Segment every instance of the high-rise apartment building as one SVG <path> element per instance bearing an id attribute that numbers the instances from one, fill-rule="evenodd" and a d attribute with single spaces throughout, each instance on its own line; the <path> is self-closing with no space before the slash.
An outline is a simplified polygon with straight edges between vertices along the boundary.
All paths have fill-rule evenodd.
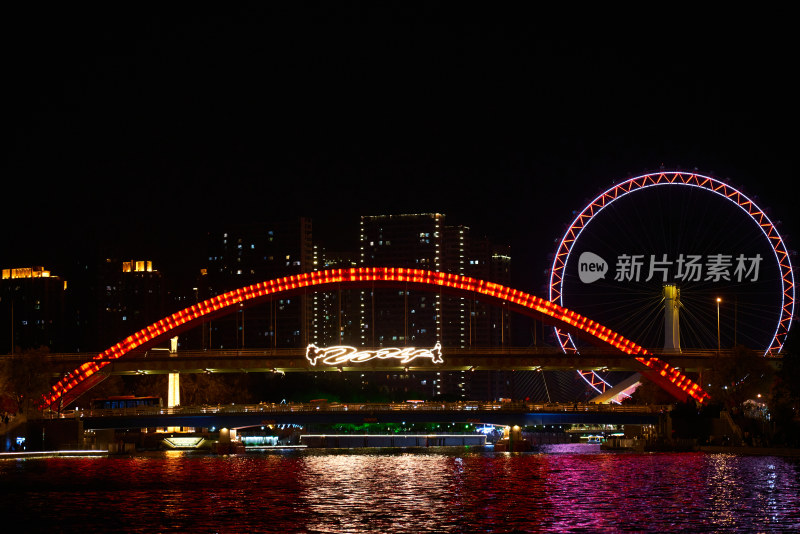
<path id="1" fill-rule="evenodd" d="M 0 331 L 0 352 L 7 353 L 44 346 L 53 351 L 63 350 L 63 331 L 65 323 L 65 296 L 67 288 L 67 282 L 43 267 L 3 269 L 0 281 Z"/>
<path id="2" fill-rule="evenodd" d="M 203 300 L 248 285 L 276 278 L 310 272 L 313 268 L 312 220 L 300 217 L 294 220 L 231 226 L 208 234 L 207 247 L 207 267 L 198 281 L 197 300 Z M 307 294 L 277 299 L 206 323 L 199 331 L 184 336 L 187 345 L 193 348 L 235 349 L 253 347 L 301 347 L 308 343 L 311 327 L 312 300 Z"/>
<path id="3" fill-rule="evenodd" d="M 360 299 L 358 292 L 339 289 L 333 291 L 318 291 L 313 294 L 313 304 L 311 341 L 318 346 L 346 345 L 359 346 L 360 333 L 359 308 Z M 359 265 L 359 255 L 355 250 L 349 251 L 334 251 L 326 250 L 323 245 L 314 245 L 314 270 L 341 269 L 350 269 Z"/>
<path id="4" fill-rule="evenodd" d="M 509 328 L 508 311 L 464 297 L 457 297 L 423 291 L 378 290 L 362 293 L 362 345 L 375 347 L 405 345 L 431 346 L 438 341 L 446 347 L 502 346 L 508 339 Z M 467 226 L 446 226 L 444 214 L 409 214 L 403 215 L 366 216 L 361 218 L 361 265 L 417 268 L 451 273 L 478 278 L 508 285 L 510 281 L 510 259 L 508 247 L 495 247 L 487 238 L 474 235 Z"/>
<path id="5" fill-rule="evenodd" d="M 108 258 L 100 266 L 98 273 L 97 293 L 98 303 L 95 350 L 102 350 L 132 334 L 163 318 L 167 314 L 166 301 L 166 293 L 161 273 L 153 267 L 152 260 L 123 260 Z"/>
<path id="6" fill-rule="evenodd" d="M 431 347 L 438 342 L 445 348 L 452 347 L 463 348 L 498 347 L 508 342 L 510 330 L 508 310 L 471 298 L 419 290 L 377 289 L 361 292 L 361 346 L 374 347 L 401 346 Z M 360 231 L 361 265 L 417 268 L 458 274 L 508 285 L 510 280 L 510 258 L 508 246 L 497 247 L 484 237 L 476 235 L 467 226 L 447 226 L 443 213 L 362 216 Z M 453 398 L 466 398 L 469 394 L 475 377 L 461 372 L 430 372 L 391 374 L 380 378 L 386 388 L 411 388 L 432 396 L 449 396 Z M 482 383 L 477 389 L 487 392 L 494 388 Z M 497 374 L 489 374 L 484 380 L 497 381 Z"/>
<path id="7" fill-rule="evenodd" d="M 508 310 L 479 300 L 462 297 L 445 297 L 442 304 L 443 308 L 444 338 L 450 346 L 457 346 L 462 348 L 497 347 L 509 344 L 510 319 Z M 510 284 L 510 248 L 506 245 L 494 245 L 488 238 L 471 232 L 468 226 L 446 226 L 445 233 L 443 270 L 472 278 L 489 281 L 505 285 Z"/>
<path id="8" fill-rule="evenodd" d="M 441 294 L 428 292 L 390 289 L 378 289 L 361 293 L 361 345 L 369 347 L 398 346 L 432 346 L 437 342 L 447 343 L 453 340 L 443 340 L 442 299 Z M 444 238 L 444 214 L 403 214 L 399 215 L 361 216 L 360 237 L 361 266 L 368 266 L 417 268 L 435 271 L 443 270 Z"/>

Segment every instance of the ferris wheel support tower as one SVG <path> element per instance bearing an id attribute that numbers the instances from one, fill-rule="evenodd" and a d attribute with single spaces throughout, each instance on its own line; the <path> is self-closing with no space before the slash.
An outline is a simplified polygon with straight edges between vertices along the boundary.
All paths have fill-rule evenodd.
<path id="1" fill-rule="evenodd" d="M 673 284 L 666 284 L 663 289 L 665 318 L 665 330 L 664 353 L 681 353 L 679 319 L 680 297 L 680 290 Z"/>
<path id="2" fill-rule="evenodd" d="M 680 290 L 673 284 L 666 284 L 663 289 L 664 303 L 665 329 L 664 354 L 676 354 L 681 352 L 680 343 L 679 317 L 680 299 Z M 593 398 L 591 402 L 600 403 L 613 403 L 617 404 L 632 394 L 641 384 L 642 376 L 637 373 L 622 382 Z"/>

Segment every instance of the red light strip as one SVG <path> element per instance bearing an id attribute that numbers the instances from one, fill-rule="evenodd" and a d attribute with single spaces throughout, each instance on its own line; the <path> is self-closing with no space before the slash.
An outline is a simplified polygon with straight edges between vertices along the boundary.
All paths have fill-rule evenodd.
<path id="1" fill-rule="evenodd" d="M 466 293 L 475 293 L 511 303 L 557 320 L 571 327 L 579 329 L 626 354 L 648 355 L 646 350 L 600 324 L 547 300 L 494 283 L 449 273 L 414 269 L 377 267 L 326 270 L 300 274 L 259 283 L 234 290 L 212 298 L 179 311 L 129 336 L 79 367 L 60 380 L 43 399 L 44 406 L 54 405 L 64 396 L 75 398 L 84 391 L 77 387 L 108 364 L 135 349 L 154 343 L 170 334 L 204 322 L 210 314 L 223 310 L 235 311 L 238 304 L 307 287 L 314 287 L 322 291 L 326 285 L 341 285 L 357 287 L 366 282 L 392 284 L 399 282 L 409 282 L 432 288 L 443 287 Z M 703 403 L 709 396 L 678 371 L 654 357 L 636 358 L 649 368 L 664 372 L 663 376 L 685 393 Z"/>

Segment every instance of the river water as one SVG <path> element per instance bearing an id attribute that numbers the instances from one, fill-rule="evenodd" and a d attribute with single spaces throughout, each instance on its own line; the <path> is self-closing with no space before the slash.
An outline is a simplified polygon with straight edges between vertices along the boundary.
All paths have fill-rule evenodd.
<path id="1" fill-rule="evenodd" d="M 60 457 L 0 460 L 0 510 L 5 532 L 300 532 L 304 533 L 543 532 L 787 532 L 800 530 L 800 458 L 696 453 L 625 453 L 600 451 L 597 445 L 554 445 L 532 453 L 504 453 L 462 448 L 406 451 L 381 449 L 268 451 L 226 456 L 177 452 L 157 452 L 126 456 L 92 457 Z"/>

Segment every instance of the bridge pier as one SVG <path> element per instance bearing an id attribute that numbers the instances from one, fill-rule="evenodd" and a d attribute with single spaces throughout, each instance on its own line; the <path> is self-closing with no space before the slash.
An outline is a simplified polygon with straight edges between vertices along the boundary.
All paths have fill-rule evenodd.
<path id="1" fill-rule="evenodd" d="M 495 443 L 494 448 L 496 451 L 509 452 L 523 452 L 531 450 L 531 443 L 522 437 L 521 427 L 515 424 L 515 425 L 505 427 L 503 437 Z"/>
<path id="2" fill-rule="evenodd" d="M 168 373 L 168 382 L 167 405 L 170 408 L 180 405 L 180 373 Z M 170 339 L 170 357 L 176 357 L 177 355 L 178 335 Z M 175 432 L 180 430 L 179 427 L 168 427 L 168 432 Z"/>
<path id="3" fill-rule="evenodd" d="M 179 373 L 169 373 L 168 378 L 167 407 L 171 408 L 180 405 L 180 383 L 179 379 L 180 375 Z M 178 337 L 176 336 L 170 339 L 170 357 L 177 357 L 177 347 Z"/>

